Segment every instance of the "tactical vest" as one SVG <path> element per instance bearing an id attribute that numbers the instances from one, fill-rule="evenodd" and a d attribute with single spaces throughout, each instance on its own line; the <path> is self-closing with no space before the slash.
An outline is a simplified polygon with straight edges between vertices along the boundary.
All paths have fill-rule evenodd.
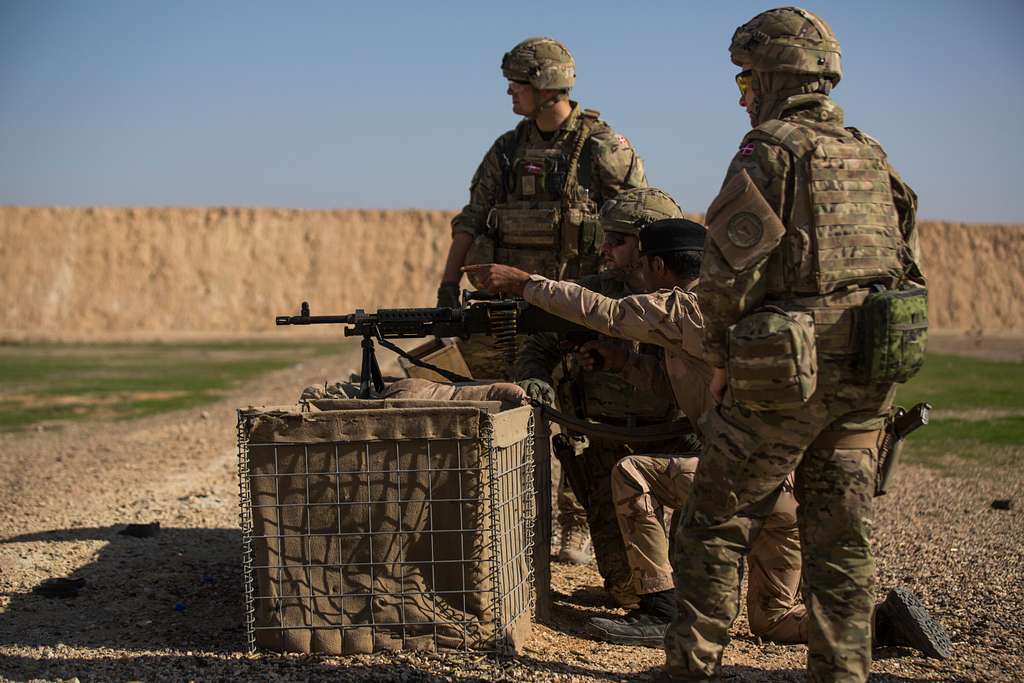
<path id="1" fill-rule="evenodd" d="M 524 144 L 527 122 L 521 124 L 507 149 L 501 151 L 507 201 L 493 207 L 487 218 L 487 239 L 493 240 L 495 262 L 507 264 L 554 279 L 575 278 L 597 271 L 600 234 L 596 205 L 589 196 L 592 146 L 585 144 L 598 125 L 598 111 L 584 109 L 580 117 L 578 130 L 570 145 L 553 141 L 546 147 L 530 147 Z"/>
<path id="2" fill-rule="evenodd" d="M 850 287 L 880 283 L 891 287 L 902 278 L 904 243 L 894 202 L 885 154 L 880 145 L 855 129 L 821 125 L 811 127 L 781 120 L 772 120 L 760 125 L 748 135 L 748 139 L 761 139 L 785 147 L 793 157 L 793 177 L 788 189 L 789 215 L 781 217 L 786 226 L 786 235 L 769 262 L 768 277 L 769 297 L 790 298 L 794 296 L 827 295 Z"/>
<path id="3" fill-rule="evenodd" d="M 652 391 L 650 387 L 638 387 L 626 381 L 620 373 L 600 370 L 584 371 L 576 366 L 571 359 L 566 364 L 568 373 L 558 385 L 558 400 L 563 410 L 572 411 L 577 417 L 593 419 L 625 425 L 641 425 L 666 421 L 678 412 L 671 396 Z M 605 274 L 584 277 L 579 284 L 602 295 L 617 299 L 634 294 L 626 284 Z M 661 351 L 656 347 L 620 339 L 610 340 L 606 338 L 602 341 L 609 341 L 639 353 L 660 356 Z"/>

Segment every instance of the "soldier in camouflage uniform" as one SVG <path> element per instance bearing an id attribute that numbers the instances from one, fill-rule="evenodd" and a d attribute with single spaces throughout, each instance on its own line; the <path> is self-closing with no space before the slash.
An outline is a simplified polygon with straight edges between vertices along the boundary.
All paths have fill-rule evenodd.
<path id="1" fill-rule="evenodd" d="M 490 289 L 520 295 L 533 305 L 606 334 L 653 343 L 664 347 L 664 366 L 677 402 L 694 423 L 713 404 L 709 388 L 711 372 L 700 357 L 705 322 L 693 291 L 701 287 L 694 279 L 701 262 L 690 255 L 703 249 L 703 228 L 688 221 L 665 220 L 654 223 L 641 233 L 645 289 L 664 288 L 650 295 L 633 295 L 616 301 L 568 282 L 554 282 L 502 266 L 476 267 Z M 671 583 L 665 564 L 666 550 L 655 505 L 682 506 L 690 493 L 698 462 L 694 457 L 675 458 L 631 456 L 619 462 L 613 474 L 613 485 L 629 559 L 638 583 L 640 609 L 621 619 L 593 619 L 591 624 L 602 638 L 622 643 L 657 644 L 676 611 L 667 596 Z M 748 618 L 752 632 L 766 640 L 785 643 L 806 642 L 811 627 L 807 609 L 798 599 L 802 563 L 793 477 L 791 473 L 764 502 L 766 511 L 750 529 Z M 875 645 L 910 645 L 933 657 L 948 657 L 949 641 L 941 625 L 932 620 L 916 596 L 905 588 L 895 588 L 873 613 Z M 582 350 L 598 350 L 607 370 L 619 369 L 627 380 L 638 386 L 652 386 L 655 358 L 641 354 L 623 354 L 621 347 L 589 342 Z M 672 639 L 665 641 L 669 673 L 679 654 Z M 686 565 L 683 552 L 672 556 L 677 581 L 686 581 L 678 567 Z M 689 593 L 707 591 L 706 584 L 689 585 Z M 729 595 L 735 611 L 739 595 Z M 705 437 L 712 440 L 716 433 L 703 430 Z"/>
<path id="2" fill-rule="evenodd" d="M 500 262 L 552 277 L 578 277 L 597 272 L 600 238 L 597 208 L 623 190 L 647 186 L 642 162 L 628 140 L 599 119 L 599 113 L 568 99 L 576 78 L 574 58 L 564 45 L 552 38 L 536 37 L 523 40 L 503 56 L 501 67 L 512 101 L 513 112 L 525 118 L 513 129 L 497 138 L 474 173 L 470 186 L 470 201 L 452 221 L 452 240 L 438 293 L 438 307 L 453 307 L 459 304 L 460 267 L 467 263 Z M 505 379 L 509 369 L 493 338 L 479 336 L 458 345 L 474 378 Z M 558 486 L 558 506 L 572 545 L 566 549 L 583 555 L 587 544 L 585 512 L 562 479 Z"/>
<path id="3" fill-rule="evenodd" d="M 667 374 L 670 388 L 696 429 L 697 420 L 711 404 L 708 383 L 711 371 L 701 359 L 703 319 L 692 290 L 696 286 L 705 239 L 705 227 L 688 220 L 659 220 L 645 227 L 640 234 L 642 260 L 636 289 L 650 294 L 611 298 L 570 283 L 553 283 L 534 276 L 525 283 L 526 273 L 517 274 L 525 300 L 553 313 L 620 338 L 640 340 L 662 347 L 665 355 L 636 353 L 627 345 L 605 341 L 588 342 L 583 349 L 600 353 L 606 373 L 620 373 L 621 380 L 650 392 L 657 392 L 659 378 Z M 677 442 L 661 450 L 679 457 L 627 455 L 615 465 L 611 480 L 616 511 L 639 607 L 623 618 L 592 618 L 591 630 L 602 639 L 617 643 L 661 646 L 667 627 L 676 613 L 667 541 L 659 513 L 663 507 L 683 509 L 697 464 L 698 442 Z M 796 519 L 796 505 L 791 486 L 774 507 L 750 557 L 749 620 L 753 634 L 777 642 L 805 642 L 804 607 L 799 603 L 800 555 Z M 583 355 L 584 370 L 588 370 L 591 356 Z M 518 286 L 508 290 L 520 294 Z"/>
<path id="4" fill-rule="evenodd" d="M 676 410 L 666 383 L 660 391 L 654 386 L 636 387 L 617 374 L 600 371 L 583 372 L 566 340 L 556 333 L 541 333 L 529 337 L 518 353 L 514 377 L 525 385 L 539 380 L 551 385 L 556 370 L 561 366 L 564 372 L 557 389 L 560 408 L 580 418 L 624 426 L 654 424 L 671 419 Z M 665 444 L 634 444 L 593 437 L 574 436 L 574 441 L 586 445 L 569 466 L 577 495 L 585 510 L 598 567 L 608 591 L 620 605 L 634 606 L 637 599 L 612 500 L 611 470 L 619 459 L 640 449 L 646 452 L 676 452 L 681 447 L 677 439 Z M 604 237 L 601 252 L 606 267 L 601 273 L 583 277 L 577 282 L 587 289 L 615 299 L 643 290 L 639 275 L 640 256 L 638 236 L 642 227 L 659 219 L 682 217 L 682 211 L 669 195 L 653 187 L 625 191 L 604 204 L 600 214 Z M 641 351 L 639 343 L 608 339 L 626 351 Z M 571 522 L 565 527 L 564 512 L 559 519 L 565 535 L 574 529 Z M 657 347 L 647 346 L 642 351 L 658 357 Z M 563 551 L 558 559 L 572 562 L 573 556 Z M 575 544 L 563 539 L 562 548 L 571 548 Z"/>
<path id="5" fill-rule="evenodd" d="M 452 240 L 438 294 L 438 306 L 458 306 L 460 267 L 467 263 L 502 263 L 554 278 L 577 278 L 598 271 L 600 238 L 598 207 L 624 190 L 646 186 L 642 162 L 626 138 L 612 130 L 594 110 L 584 109 L 568 97 L 575 82 L 575 62 L 566 47 L 552 38 L 537 37 L 524 40 L 503 56 L 502 67 L 515 113 L 525 117 L 514 129 L 501 135 L 489 149 L 470 182 L 470 201 L 452 221 Z M 461 349 L 475 378 L 502 378 L 508 370 L 490 338 L 478 337 Z"/>
<path id="6" fill-rule="evenodd" d="M 871 357 L 878 347 L 858 340 L 868 294 L 880 288 L 895 290 L 924 283 L 915 261 L 915 195 L 890 166 L 879 143 L 856 130 L 843 127 L 842 111 L 828 96 L 841 77 L 840 49 L 832 30 L 817 15 L 791 6 L 761 13 L 736 31 L 730 49 L 732 60 L 744 70 L 737 78 L 754 129 L 745 136 L 729 168 L 721 192 L 707 211 L 709 237 L 697 292 L 705 315 L 705 356 L 714 367 L 711 389 L 719 405 L 701 420 L 706 443 L 675 546 L 675 563 L 680 615 L 666 635 L 667 674 L 681 681 L 715 676 L 738 605 L 741 562 L 789 475 L 795 471 L 808 624 L 808 676 L 815 681 L 866 681 L 870 672 L 874 565 L 868 542 L 879 433 L 893 400 L 892 380 L 863 381 L 857 359 Z"/>

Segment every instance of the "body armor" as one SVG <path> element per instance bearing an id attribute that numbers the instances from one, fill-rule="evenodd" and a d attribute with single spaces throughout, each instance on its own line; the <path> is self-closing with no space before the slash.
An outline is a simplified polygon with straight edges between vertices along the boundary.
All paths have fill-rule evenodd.
<path id="1" fill-rule="evenodd" d="M 855 129 L 824 125 L 813 127 L 775 119 L 758 126 L 747 137 L 747 141 L 760 139 L 782 146 L 790 152 L 794 161 L 793 195 L 789 215 L 782 217 L 787 227 L 782 246 L 774 252 L 769 268 L 769 298 L 785 298 L 831 294 L 852 286 L 882 284 L 893 288 L 903 276 L 905 248 L 891 187 L 888 163 L 880 145 Z"/>
<path id="2" fill-rule="evenodd" d="M 589 184 L 590 162 L 587 141 L 598 125 L 598 112 L 584 109 L 577 133 L 569 142 L 552 140 L 548 146 L 528 146 L 522 144 L 525 126 L 534 125 L 529 121 L 520 122 L 508 148 L 502 151 L 506 201 L 493 207 L 487 217 L 485 234 L 478 236 L 467 259 L 467 263 L 496 262 L 510 265 L 554 279 L 573 278 L 596 272 L 599 261 L 597 253 L 601 235 L 596 206 L 585 187 Z"/>

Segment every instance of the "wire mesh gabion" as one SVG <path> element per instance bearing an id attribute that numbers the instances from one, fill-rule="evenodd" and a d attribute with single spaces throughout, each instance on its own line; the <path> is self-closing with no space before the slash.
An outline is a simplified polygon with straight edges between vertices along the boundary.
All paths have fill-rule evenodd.
<path id="1" fill-rule="evenodd" d="M 515 652 L 528 635 L 534 602 L 533 557 L 535 507 L 532 411 L 524 408 L 495 415 L 478 408 L 448 408 L 442 403 L 435 407 L 334 410 L 312 413 L 252 410 L 238 411 L 238 463 L 241 511 L 244 614 L 247 649 L 334 654 L 366 653 L 384 649 L 468 650 L 508 654 Z M 373 426 L 388 421 L 383 433 Z"/>

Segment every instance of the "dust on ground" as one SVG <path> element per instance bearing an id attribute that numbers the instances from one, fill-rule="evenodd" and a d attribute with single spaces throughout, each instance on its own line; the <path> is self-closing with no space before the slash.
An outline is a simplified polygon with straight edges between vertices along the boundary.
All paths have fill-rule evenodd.
<path id="1" fill-rule="evenodd" d="M 609 645 L 591 639 L 584 628 L 588 617 L 622 612 L 606 607 L 595 568 L 553 565 L 554 613 L 551 622 L 537 625 L 522 657 L 500 661 L 472 655 L 397 653 L 343 658 L 244 654 L 234 409 L 248 405 L 292 403 L 302 386 L 349 375 L 358 357 L 349 353 L 320 358 L 250 383 L 217 404 L 141 420 L 70 425 L 60 430 L 0 435 L 0 680 L 160 681 L 201 680 L 543 680 L 611 681 L 648 679 L 664 659 L 658 649 Z M 907 465 L 897 472 L 891 494 L 878 500 L 874 522 L 880 589 L 909 584 L 949 630 L 955 645 L 951 661 L 926 660 L 903 648 L 875 651 L 877 680 L 1016 681 L 1024 665 L 1024 588 L 1022 498 L 1024 471 L 1019 467 L 996 470 L 962 464 L 942 471 Z M 802 681 L 806 648 L 759 643 L 748 635 L 742 615 L 725 656 L 726 671 L 750 681 Z M 54 599 L 32 594 L 32 588 L 48 577 L 81 576 L 88 584 L 76 599 Z M 142 539 L 118 534 L 126 523 L 160 521 L 163 530 L 156 538 Z M 993 510 L 994 499 L 1013 499 L 1012 510 Z M 1020 448 L 1010 456 L 1019 463 Z"/>

